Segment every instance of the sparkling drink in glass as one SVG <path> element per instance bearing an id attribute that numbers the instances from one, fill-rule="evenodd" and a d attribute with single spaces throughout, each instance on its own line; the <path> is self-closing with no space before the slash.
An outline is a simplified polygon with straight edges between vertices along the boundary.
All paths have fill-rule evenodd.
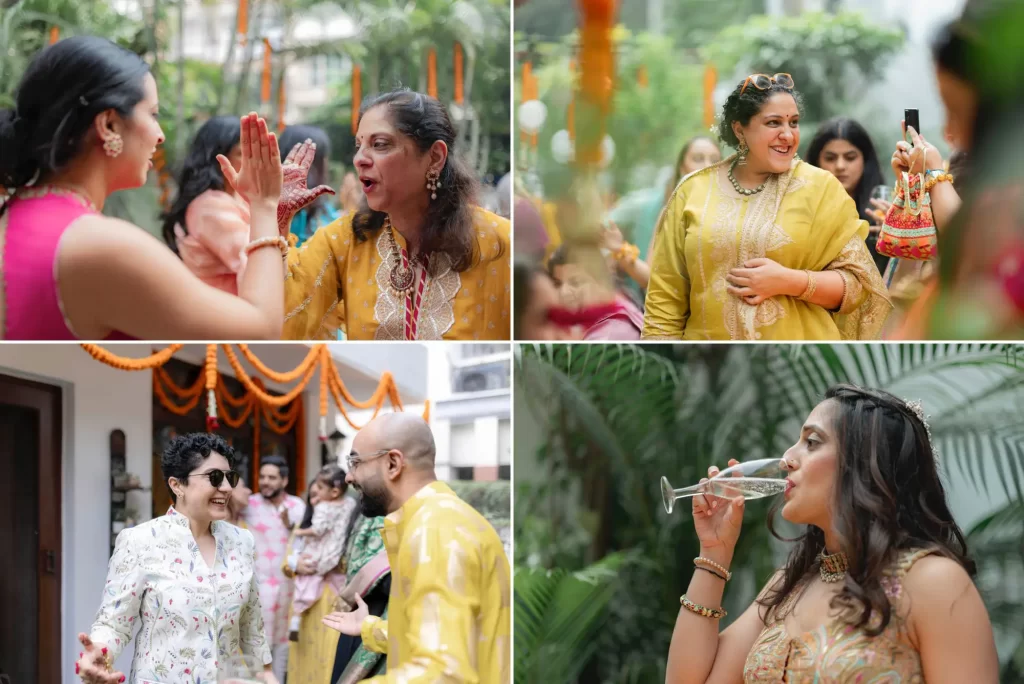
<path id="1" fill-rule="evenodd" d="M 722 470 L 714 477 L 705 482 L 678 489 L 674 489 L 666 477 L 661 477 L 661 488 L 664 506 L 667 513 L 672 514 L 676 499 L 691 497 L 701 494 L 726 498 L 741 496 L 745 499 L 756 499 L 783 493 L 786 488 L 783 461 L 777 458 L 771 458 L 744 462 Z"/>

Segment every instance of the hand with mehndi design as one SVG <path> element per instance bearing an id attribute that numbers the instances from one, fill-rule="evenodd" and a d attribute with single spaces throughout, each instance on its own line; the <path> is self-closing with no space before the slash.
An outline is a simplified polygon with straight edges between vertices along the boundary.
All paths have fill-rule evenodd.
<path id="1" fill-rule="evenodd" d="M 315 158 L 316 145 L 310 138 L 294 146 L 287 156 L 283 165 L 284 181 L 278 211 L 278 224 L 281 234 L 285 236 L 289 232 L 291 221 L 295 214 L 311 204 L 324 194 L 334 195 L 335 191 L 327 185 L 322 185 L 312 189 L 307 188 L 309 170 Z"/>
<path id="2" fill-rule="evenodd" d="M 125 676 L 120 672 L 113 671 L 108 665 L 108 647 L 104 644 L 92 642 L 88 635 L 80 633 L 78 638 L 84 649 L 75 665 L 76 673 L 85 684 L 118 684 L 125 681 Z"/>

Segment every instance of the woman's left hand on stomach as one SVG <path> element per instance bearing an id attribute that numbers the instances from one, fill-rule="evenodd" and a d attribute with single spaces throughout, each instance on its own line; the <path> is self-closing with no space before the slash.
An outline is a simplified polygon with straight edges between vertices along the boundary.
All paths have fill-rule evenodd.
<path id="1" fill-rule="evenodd" d="M 793 292 L 795 285 L 794 271 L 783 266 L 768 258 L 757 258 L 746 261 L 742 268 L 732 268 L 726 277 L 728 283 L 727 292 L 742 299 L 748 304 L 755 306 L 776 295 L 788 295 L 797 296 Z"/>

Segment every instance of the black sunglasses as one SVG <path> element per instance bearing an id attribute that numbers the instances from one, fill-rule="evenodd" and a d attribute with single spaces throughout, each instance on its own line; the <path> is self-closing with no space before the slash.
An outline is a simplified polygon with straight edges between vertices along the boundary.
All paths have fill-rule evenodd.
<path id="1" fill-rule="evenodd" d="M 186 475 L 184 479 L 192 476 L 207 477 L 211 485 L 215 488 L 219 488 L 226 478 L 229 485 L 233 488 L 236 486 L 240 478 L 239 473 L 231 470 L 226 471 L 218 470 L 214 470 L 206 473 L 201 473 Z"/>

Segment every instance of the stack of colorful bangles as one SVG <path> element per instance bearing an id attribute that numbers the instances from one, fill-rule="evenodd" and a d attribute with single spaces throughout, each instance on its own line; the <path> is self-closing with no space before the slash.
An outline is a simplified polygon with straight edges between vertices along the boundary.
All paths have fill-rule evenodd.
<path id="1" fill-rule="evenodd" d="M 724 609 L 712 609 L 695 603 L 684 594 L 680 598 L 681 605 L 688 610 L 703 617 L 714 619 L 720 619 L 726 617 L 727 613 Z M 696 569 L 704 571 L 714 575 L 724 581 L 729 581 L 732 575 L 725 567 L 703 556 L 699 556 L 693 560 Z"/>

